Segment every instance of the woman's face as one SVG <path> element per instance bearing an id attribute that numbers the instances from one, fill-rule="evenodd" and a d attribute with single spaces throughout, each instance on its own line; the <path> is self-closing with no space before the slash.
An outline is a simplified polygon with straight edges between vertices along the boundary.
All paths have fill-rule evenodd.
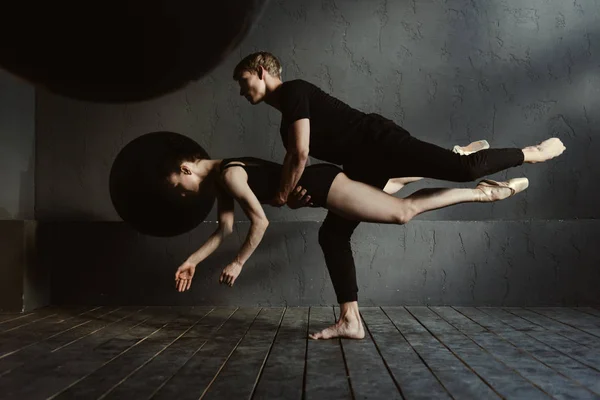
<path id="1" fill-rule="evenodd" d="M 182 165 L 181 169 L 179 173 L 174 173 L 169 177 L 169 181 L 171 185 L 177 192 L 180 196 L 184 197 L 196 194 L 199 192 L 200 185 L 201 181 L 198 175 L 193 172 L 188 166 Z"/>

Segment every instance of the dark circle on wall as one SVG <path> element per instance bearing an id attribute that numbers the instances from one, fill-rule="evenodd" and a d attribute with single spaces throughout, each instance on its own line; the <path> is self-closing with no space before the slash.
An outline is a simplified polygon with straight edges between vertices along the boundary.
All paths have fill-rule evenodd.
<path id="1" fill-rule="evenodd" d="M 120 217 L 141 233 L 153 236 L 165 237 L 174 236 L 185 233 L 193 229 L 203 221 L 212 209 L 215 199 L 214 194 L 201 194 L 197 196 L 180 197 L 175 191 L 169 190 L 164 178 L 162 166 L 164 161 L 185 146 L 186 150 L 203 158 L 209 158 L 208 153 L 197 143 L 189 137 L 173 132 L 160 131 L 145 134 L 131 141 L 120 151 L 112 165 L 109 180 L 109 187 L 112 203 Z"/>
<path id="2" fill-rule="evenodd" d="M 3 21 L 0 25 L 0 67 L 37 86 L 61 95 L 80 100 L 111 103 L 148 100 L 180 89 L 192 81 L 200 79 L 223 61 L 249 33 L 268 0 L 224 0 L 210 1 L 188 0 L 165 0 L 143 1 L 137 0 L 64 2 L 18 0 L 2 6 Z"/>

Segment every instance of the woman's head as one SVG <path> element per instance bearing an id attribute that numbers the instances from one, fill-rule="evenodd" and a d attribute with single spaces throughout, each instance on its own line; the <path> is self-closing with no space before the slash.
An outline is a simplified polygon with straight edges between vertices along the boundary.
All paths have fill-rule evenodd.
<path id="1" fill-rule="evenodd" d="M 169 190 L 174 190 L 179 196 L 186 196 L 199 193 L 203 179 L 202 174 L 203 170 L 199 164 L 200 161 L 208 158 L 206 152 L 185 136 L 178 136 L 170 139 L 166 149 L 164 158 L 161 169 L 161 174 L 165 181 Z"/>

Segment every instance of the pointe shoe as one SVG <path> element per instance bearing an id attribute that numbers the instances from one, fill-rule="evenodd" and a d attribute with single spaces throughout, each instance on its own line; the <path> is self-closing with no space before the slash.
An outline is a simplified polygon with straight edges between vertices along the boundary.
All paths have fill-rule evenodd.
<path id="1" fill-rule="evenodd" d="M 504 182 L 495 181 L 490 179 L 484 179 L 478 184 L 476 188 L 480 190 L 484 195 L 487 200 L 482 201 L 496 201 L 505 199 L 523 191 L 528 188 L 529 182 L 527 178 L 514 178 Z M 508 188 L 511 192 L 509 196 L 494 198 L 493 195 L 495 193 L 488 194 L 484 189 L 485 187 L 494 188 L 502 187 L 503 188 Z"/>
<path id="2" fill-rule="evenodd" d="M 479 140 L 474 142 L 473 142 L 466 146 L 462 146 L 456 145 L 453 148 L 452 152 L 462 155 L 467 155 L 486 149 L 490 148 L 489 143 L 485 140 Z"/>

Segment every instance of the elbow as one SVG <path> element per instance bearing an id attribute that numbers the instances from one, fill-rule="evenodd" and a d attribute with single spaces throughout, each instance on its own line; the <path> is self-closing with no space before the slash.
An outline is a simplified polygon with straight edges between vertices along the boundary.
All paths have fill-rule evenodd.
<path id="1" fill-rule="evenodd" d="M 226 225 L 222 225 L 219 230 L 222 238 L 226 238 L 227 237 L 233 233 L 233 226 L 228 224 Z"/>
<path id="2" fill-rule="evenodd" d="M 294 158 L 298 164 L 304 164 L 307 162 L 309 155 L 309 150 L 307 149 L 298 149 L 300 150 L 296 150 L 293 154 Z"/>
<path id="3" fill-rule="evenodd" d="M 262 230 L 260 231 L 264 231 L 268 228 L 269 224 L 269 220 L 265 218 L 257 218 L 252 221 L 252 225 L 253 224 L 255 228 Z"/>

